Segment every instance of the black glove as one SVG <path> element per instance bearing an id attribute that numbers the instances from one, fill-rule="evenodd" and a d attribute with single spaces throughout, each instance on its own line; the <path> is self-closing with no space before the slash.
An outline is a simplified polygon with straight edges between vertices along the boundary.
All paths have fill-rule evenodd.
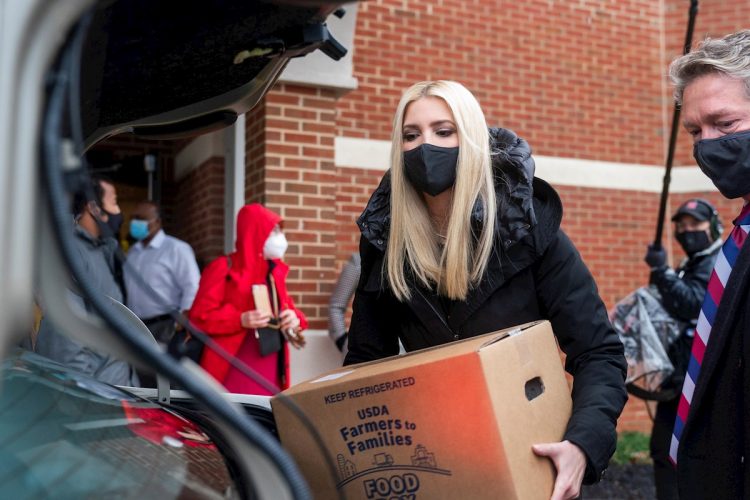
<path id="1" fill-rule="evenodd" d="M 666 265 L 666 253 L 661 245 L 652 245 L 654 244 L 648 246 L 648 249 L 644 259 L 647 264 L 652 268 L 656 268 L 661 267 Z"/>
<path id="2" fill-rule="evenodd" d="M 347 335 L 346 333 L 342 335 L 337 339 L 336 339 L 335 343 L 339 351 L 343 352 L 343 348 L 345 343 L 347 339 Z"/>

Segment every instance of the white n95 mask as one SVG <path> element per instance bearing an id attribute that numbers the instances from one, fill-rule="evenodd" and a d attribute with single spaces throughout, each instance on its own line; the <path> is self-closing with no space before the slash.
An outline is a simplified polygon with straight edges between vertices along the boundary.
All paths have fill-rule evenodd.
<path id="1" fill-rule="evenodd" d="M 265 259 L 282 259 L 288 247 L 288 243 L 285 236 L 282 232 L 277 232 L 269 236 L 264 245 L 263 254 Z"/>

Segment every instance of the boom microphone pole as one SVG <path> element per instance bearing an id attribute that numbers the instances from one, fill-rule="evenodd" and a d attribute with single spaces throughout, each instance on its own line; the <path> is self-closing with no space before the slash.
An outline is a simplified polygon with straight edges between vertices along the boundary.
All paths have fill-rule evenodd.
<path id="1" fill-rule="evenodd" d="M 672 168 L 677 137 L 677 133 L 679 128 L 680 108 L 675 102 L 671 127 L 671 131 L 667 157 L 665 174 L 663 180 L 663 186 L 660 200 L 655 239 L 653 245 L 655 247 L 660 248 L 662 239 L 667 200 L 671 178 L 670 174 Z M 698 0 L 691 0 L 690 5 L 688 23 L 683 50 L 683 54 L 689 53 L 692 43 L 692 38 L 695 24 L 695 20 L 698 12 Z"/>

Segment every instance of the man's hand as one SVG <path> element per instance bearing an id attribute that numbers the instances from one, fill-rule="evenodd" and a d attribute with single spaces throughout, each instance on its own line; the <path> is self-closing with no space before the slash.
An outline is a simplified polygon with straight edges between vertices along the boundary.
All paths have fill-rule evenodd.
<path id="1" fill-rule="evenodd" d="M 179 321 L 175 321 L 175 331 L 178 332 L 185 330 L 185 328 Z M 189 309 L 185 310 L 182 310 L 181 313 L 182 314 L 184 318 L 188 318 L 189 313 Z"/>
<path id="2" fill-rule="evenodd" d="M 241 324 L 243 328 L 249 329 L 253 329 L 262 328 L 267 326 L 271 318 L 270 314 L 262 312 L 258 310 L 251 310 L 241 313 Z"/>
<path id="3" fill-rule="evenodd" d="M 534 453 L 539 456 L 548 457 L 554 464 L 557 474 L 551 500 L 561 500 L 574 499 L 580 496 L 582 481 L 585 473 L 586 465 L 586 457 L 582 450 L 576 445 L 566 440 L 558 443 L 553 443 L 537 444 L 532 446 Z"/>
<path id="4" fill-rule="evenodd" d="M 648 246 L 647 252 L 643 260 L 652 268 L 663 267 L 666 263 L 666 254 L 662 246 L 660 245 L 657 246 L 652 244 Z"/>

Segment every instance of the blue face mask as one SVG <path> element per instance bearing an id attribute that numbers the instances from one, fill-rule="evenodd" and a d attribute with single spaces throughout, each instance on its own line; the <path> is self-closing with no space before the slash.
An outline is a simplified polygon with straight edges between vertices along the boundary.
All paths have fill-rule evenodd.
<path id="1" fill-rule="evenodd" d="M 134 219 L 130 221 L 130 226 L 129 231 L 131 236 L 136 240 L 140 241 L 146 238 L 149 234 L 148 221 Z"/>

